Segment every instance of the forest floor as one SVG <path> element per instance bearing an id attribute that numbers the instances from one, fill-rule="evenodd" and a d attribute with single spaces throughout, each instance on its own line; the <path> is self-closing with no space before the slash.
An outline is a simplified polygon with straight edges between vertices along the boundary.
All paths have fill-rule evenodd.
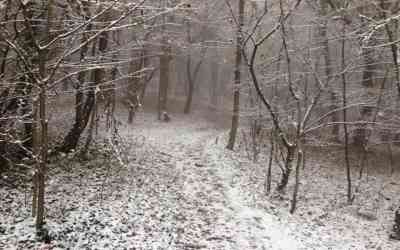
<path id="1" fill-rule="evenodd" d="M 113 147 L 120 155 L 113 160 L 93 156 L 90 161 L 76 162 L 68 155 L 60 157 L 49 169 L 49 178 L 46 196 L 47 210 L 47 224 L 52 240 L 50 244 L 36 242 L 34 231 L 34 222 L 30 215 L 30 195 L 26 188 L 0 187 L 0 249 L 235 249 L 239 250 L 254 249 L 400 249 L 400 242 L 389 240 L 394 210 L 398 204 L 398 195 L 400 191 L 399 170 L 390 176 L 386 173 L 369 174 L 354 183 L 358 190 L 353 205 L 346 205 L 346 182 L 343 168 L 337 165 L 338 153 L 328 151 L 310 155 L 306 168 L 302 171 L 298 208 L 294 216 L 288 212 L 293 184 L 291 182 L 285 195 L 274 193 L 266 195 L 264 189 L 265 172 L 268 148 L 264 148 L 257 163 L 248 159 L 243 140 L 239 138 L 237 150 L 233 151 L 225 150 L 227 129 L 199 113 L 189 116 L 173 114 L 171 122 L 163 123 L 156 120 L 154 113 L 142 113 L 137 116 L 133 125 L 122 125 L 119 132 L 125 143 Z M 279 180 L 279 167 L 273 166 L 273 188 Z"/>

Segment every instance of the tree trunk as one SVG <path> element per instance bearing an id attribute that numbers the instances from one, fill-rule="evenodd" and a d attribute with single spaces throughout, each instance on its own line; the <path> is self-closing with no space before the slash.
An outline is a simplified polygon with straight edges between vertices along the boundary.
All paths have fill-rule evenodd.
<path id="1" fill-rule="evenodd" d="M 67 153 L 76 148 L 79 142 L 81 135 L 85 129 L 87 125 L 94 105 L 95 97 L 95 93 L 94 86 L 90 86 L 90 87 L 86 93 L 86 99 L 83 90 L 86 80 L 87 72 L 84 70 L 79 72 L 78 77 L 78 85 L 76 89 L 75 100 L 75 117 L 73 126 L 64 139 L 62 145 L 58 149 L 59 152 L 63 152 Z M 89 47 L 90 46 L 86 45 L 81 48 L 80 53 L 80 61 L 85 63 Z M 92 25 L 90 23 L 86 29 L 82 36 L 81 43 L 85 43 L 89 38 L 89 34 L 92 29 Z M 85 2 L 84 5 L 85 9 L 83 18 L 85 22 L 90 19 L 89 4 Z"/>
<path id="2" fill-rule="evenodd" d="M 284 192 L 286 188 L 289 181 L 289 178 L 292 171 L 292 167 L 295 156 L 296 146 L 286 146 L 286 150 L 287 150 L 285 161 L 284 168 L 282 171 L 281 181 L 280 182 L 277 188 L 277 191 L 280 192 Z"/>
<path id="3" fill-rule="evenodd" d="M 162 115 L 164 112 L 168 112 L 167 104 L 168 100 L 169 77 L 170 69 L 169 70 L 170 65 L 170 50 L 169 45 L 163 44 L 162 54 L 160 57 L 160 65 L 159 86 L 158 108 L 158 119 L 162 121 Z"/>
<path id="4" fill-rule="evenodd" d="M 145 48 L 146 47 L 142 46 L 142 51 L 139 53 L 135 50 L 131 52 L 131 57 L 134 58 L 141 57 L 141 60 L 139 61 L 131 59 L 128 70 L 127 88 L 126 97 L 126 104 L 128 111 L 128 124 L 132 124 L 138 107 L 140 103 L 140 96 L 142 89 L 141 82 L 136 73 L 141 70 L 145 67 Z M 135 29 L 134 31 L 133 29 L 131 37 L 132 41 L 134 41 L 138 39 Z M 133 18 L 129 23 L 134 23 L 135 21 Z"/>
<path id="5" fill-rule="evenodd" d="M 352 201 L 353 197 L 352 193 L 351 170 L 349 155 L 349 136 L 347 122 L 347 83 L 345 70 L 346 68 L 345 54 L 346 32 L 346 24 L 347 23 L 343 22 L 342 35 L 341 59 L 342 83 L 342 92 L 343 98 L 342 96 L 343 104 L 342 106 L 343 110 L 343 124 L 345 144 L 345 161 L 346 167 L 347 189 L 347 198 L 349 205 Z"/>
<path id="6" fill-rule="evenodd" d="M 295 171 L 295 184 L 293 193 L 293 197 L 291 203 L 290 213 L 292 214 L 295 212 L 297 205 L 297 199 L 300 183 L 300 166 L 302 165 L 303 159 L 303 153 L 300 146 L 298 150 L 297 151 L 297 161 Z"/>
<path id="7" fill-rule="evenodd" d="M 218 105 L 219 101 L 219 92 L 218 94 L 219 86 L 219 64 L 217 60 L 218 57 L 215 57 L 210 64 L 210 72 L 211 70 L 210 79 L 210 101 L 212 109 L 216 109 Z"/>
<path id="8" fill-rule="evenodd" d="M 128 87 L 126 95 L 126 103 L 128 110 L 128 124 L 132 124 L 138 107 L 140 102 L 141 83 L 139 78 L 134 73 L 140 70 L 142 66 L 137 63 L 138 62 L 132 61 L 131 62 L 129 68 L 129 75 L 133 75 L 132 76 L 128 78 Z"/>
<path id="9" fill-rule="evenodd" d="M 40 232 L 44 223 L 45 197 L 45 180 L 47 169 L 47 153 L 48 149 L 47 126 L 46 103 L 47 99 L 46 95 L 46 90 L 47 86 L 43 82 L 40 87 L 39 106 L 39 114 L 41 129 L 41 135 L 40 142 L 41 146 L 40 157 L 40 161 L 36 179 L 37 183 L 37 210 L 36 225 L 36 229 Z M 41 79 L 44 79 L 45 77 L 47 55 L 46 51 L 42 51 L 40 58 L 40 69 Z M 49 5 L 50 5 L 52 1 L 49 1 Z"/>
<path id="10" fill-rule="evenodd" d="M 195 66 L 194 72 L 192 72 L 192 66 L 191 68 L 192 62 L 190 52 L 189 52 L 186 65 L 186 71 L 188 83 L 188 92 L 187 97 L 184 108 L 184 114 L 188 114 L 190 113 L 195 89 L 195 86 L 197 78 L 203 59 L 205 52 L 202 52 L 202 56 L 201 57 Z"/>
<path id="11" fill-rule="evenodd" d="M 22 7 L 24 18 L 25 18 L 23 35 L 22 35 L 20 43 L 22 44 L 27 56 L 26 60 L 33 65 L 38 65 L 39 63 L 38 52 L 36 46 L 36 40 L 40 39 L 40 33 L 39 22 L 37 18 L 42 15 L 43 9 L 39 2 L 32 1 Z M 31 111 L 32 113 L 32 105 L 29 105 L 29 102 L 34 102 L 28 98 L 32 92 L 32 87 L 36 84 L 33 73 L 28 73 L 20 77 L 20 81 L 17 85 L 14 95 L 15 99 L 11 101 L 10 105 L 7 110 L 16 110 L 21 107 L 23 115 L 27 115 L 31 121 L 24 124 L 25 132 L 25 137 L 23 145 L 28 149 L 32 149 L 33 142 L 32 141 L 32 137 L 33 129 Z M 29 68 L 22 62 L 20 68 L 23 68 L 29 72 Z M 22 101 L 20 97 L 20 96 L 22 96 Z"/>
<path id="12" fill-rule="evenodd" d="M 192 76 L 191 68 L 192 60 L 191 55 L 192 51 L 190 50 L 192 41 L 191 30 L 190 20 L 188 18 L 186 21 L 186 30 L 187 40 L 189 48 L 187 52 L 186 69 L 187 81 L 188 87 L 188 91 L 186 101 L 184 107 L 184 114 L 188 114 L 190 113 L 193 97 L 194 87 L 194 79 Z"/>
<path id="13" fill-rule="evenodd" d="M 374 46 L 376 46 L 378 39 L 375 34 L 373 34 L 369 37 L 364 38 L 361 42 L 361 55 L 364 62 L 362 76 L 361 88 L 363 100 L 365 104 L 360 107 L 360 115 L 359 120 L 366 122 L 370 120 L 373 114 L 374 108 L 374 104 L 370 103 L 374 98 L 373 90 L 374 86 L 374 78 L 376 67 L 376 59 Z M 369 132 L 368 127 L 365 123 L 356 128 L 353 137 L 353 144 L 362 150 L 364 150 L 368 141 Z M 370 18 L 375 18 L 376 11 L 369 8 L 375 8 L 371 5 L 367 5 L 362 7 L 360 11 L 362 15 L 370 16 Z"/>
<path id="14" fill-rule="evenodd" d="M 44 233 L 43 228 L 45 217 L 45 181 L 47 173 L 47 166 L 48 144 L 48 130 L 47 107 L 47 85 L 46 78 L 47 72 L 46 66 L 48 58 L 48 51 L 47 47 L 42 49 L 38 49 L 38 61 L 40 82 L 38 83 L 40 91 L 39 98 L 39 108 L 40 130 L 40 159 L 38 164 L 38 168 L 36 172 L 37 192 L 37 205 L 36 224 L 37 234 L 43 237 L 45 232 Z M 46 7 L 47 15 L 47 22 L 45 28 L 45 41 L 51 38 L 51 22 L 53 15 L 53 1 L 49 0 Z"/>
<path id="15" fill-rule="evenodd" d="M 397 90 L 396 110 L 398 110 L 400 106 L 400 68 L 398 54 L 399 49 L 398 44 L 395 42 L 398 41 L 398 36 L 399 20 L 395 19 L 385 24 L 385 29 L 388 40 L 390 47 L 392 58 L 393 64 L 393 68 L 395 75 L 395 79 L 394 79 Z M 395 3 L 392 7 L 391 3 L 381 0 L 380 3 L 381 16 L 383 20 L 387 19 L 387 13 L 391 12 L 392 13 L 396 13 L 396 7 Z M 396 132 L 394 137 L 396 142 L 400 137 L 400 133 Z M 391 150 L 391 142 L 389 142 L 388 146 Z M 399 4 L 397 1 L 397 7 Z"/>
<path id="16" fill-rule="evenodd" d="M 88 134 L 84 149 L 83 148 L 82 154 L 85 155 L 91 143 L 93 136 L 94 130 L 97 135 L 98 108 L 100 99 L 106 99 L 109 97 L 104 97 L 100 95 L 104 93 L 100 90 L 102 85 L 101 85 L 105 78 L 105 68 L 95 68 L 92 73 L 93 82 L 94 94 L 93 106 L 91 111 L 90 120 L 90 129 L 88 130 Z M 99 36 L 98 43 L 98 48 L 99 54 L 98 52 L 100 62 L 104 60 L 103 57 L 105 55 L 108 45 L 108 32 L 104 32 Z M 94 43 L 93 48 L 92 56 L 96 56 L 96 43 Z"/>
<path id="17" fill-rule="evenodd" d="M 167 106 L 168 99 L 169 79 L 170 68 L 171 54 L 171 48 L 168 37 L 167 32 L 167 22 L 171 17 L 166 14 L 162 14 L 162 27 L 161 34 L 162 32 L 161 47 L 161 53 L 159 59 L 159 84 L 158 107 L 158 120 L 162 120 L 163 114 L 167 114 L 168 111 Z M 165 9 L 169 7 L 168 1 L 164 0 L 163 5 Z"/>
<path id="18" fill-rule="evenodd" d="M 154 68 L 150 73 L 146 73 L 145 75 L 142 79 L 142 87 L 139 94 L 140 94 L 139 97 L 140 103 L 143 103 L 144 98 L 146 93 L 146 89 L 148 84 L 152 79 L 154 75 L 155 71 Z M 146 46 L 143 48 L 142 56 L 143 66 L 144 69 L 148 69 L 150 64 L 150 61 L 148 57 L 148 50 Z"/>
<path id="19" fill-rule="evenodd" d="M 40 131 L 39 121 L 40 123 L 39 110 L 39 100 L 34 100 L 33 105 L 33 109 L 32 113 L 33 119 L 32 140 L 33 148 L 32 146 L 33 151 L 32 152 L 35 157 L 39 158 L 40 148 L 40 137 L 39 135 Z M 32 217 L 35 217 L 37 213 L 38 190 L 38 184 L 37 171 L 36 169 L 32 177 Z"/>
<path id="20" fill-rule="evenodd" d="M 327 85 L 329 88 L 329 93 L 331 101 L 330 110 L 338 110 L 338 102 L 336 93 L 333 86 L 334 82 L 332 82 L 332 66 L 331 55 L 329 47 L 328 24 L 327 16 L 328 14 L 328 4 L 327 0 L 320 0 L 321 10 L 321 18 L 322 16 L 321 24 L 319 24 L 319 29 L 320 37 L 322 40 L 323 53 L 325 64 L 325 76 Z M 339 139 L 339 124 L 332 125 L 332 134 L 337 142 Z M 336 123 L 339 122 L 339 112 L 333 112 L 331 116 L 332 122 Z"/>
<path id="21" fill-rule="evenodd" d="M 242 34 L 242 30 L 244 22 L 244 18 L 245 0 L 239 0 L 239 9 L 238 24 L 236 38 L 236 58 L 235 62 L 234 85 L 233 108 L 231 127 L 229 134 L 229 138 L 228 143 L 226 148 L 232 150 L 233 150 L 235 144 L 236 136 L 239 124 L 239 120 L 240 98 L 240 89 L 239 89 L 241 82 L 241 77 L 242 55 L 242 49 L 243 43 Z"/>
<path id="22" fill-rule="evenodd" d="M 270 154 L 268 162 L 268 166 L 266 175 L 265 186 L 266 193 L 269 194 L 271 191 L 272 173 L 272 168 L 273 158 L 275 151 L 275 140 L 274 131 L 271 132 L 270 141 L 271 146 L 270 150 Z"/>
<path id="23" fill-rule="evenodd" d="M 191 67 L 189 66 L 191 63 L 190 55 L 188 55 L 187 67 L 188 83 L 188 92 L 184 108 L 184 114 L 189 114 L 191 110 L 192 100 L 193 100 L 194 86 L 194 82 L 191 75 Z"/>
<path id="24" fill-rule="evenodd" d="M 368 103 L 364 105 L 360 109 L 360 120 L 365 122 L 369 121 L 373 113 L 373 105 L 368 104 L 371 100 L 372 96 L 371 95 L 371 91 L 374 86 L 374 80 L 373 78 L 375 69 L 376 69 L 373 49 L 371 49 L 375 44 L 376 46 L 375 38 L 371 37 L 366 43 L 366 48 L 362 48 L 362 56 L 364 60 L 364 68 L 362 78 L 362 87 L 364 102 Z M 358 147 L 363 148 L 366 146 L 368 138 L 368 126 L 363 124 L 358 127 L 355 131 L 353 139 L 354 144 Z"/>

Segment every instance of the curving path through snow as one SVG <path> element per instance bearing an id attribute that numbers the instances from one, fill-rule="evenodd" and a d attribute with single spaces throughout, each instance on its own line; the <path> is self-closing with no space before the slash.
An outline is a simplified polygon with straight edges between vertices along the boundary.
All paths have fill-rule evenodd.
<path id="1" fill-rule="evenodd" d="M 190 116 L 176 115 L 170 123 L 161 123 L 156 121 L 153 114 L 139 114 L 133 126 L 127 126 L 119 131 L 128 144 L 124 148 L 127 152 L 128 165 L 122 165 L 115 161 L 95 158 L 85 164 L 64 159 L 64 170 L 59 162 L 51 171 L 46 193 L 47 205 L 47 223 L 52 239 L 51 245 L 44 245 L 36 241 L 34 224 L 24 190 L 0 190 L 0 206 L 0 249 L 137 249 L 144 250 L 159 249 L 184 250 L 197 249 L 226 250 L 277 249 L 285 250 L 305 249 L 299 241 L 296 232 L 277 218 L 263 210 L 252 207 L 248 199 L 250 195 L 244 192 L 241 186 L 242 175 L 233 156 L 235 153 L 225 149 L 224 135 L 227 131 L 204 119 L 199 119 L 199 115 Z"/>
<path id="2" fill-rule="evenodd" d="M 163 124 L 154 128 L 145 129 L 148 140 L 160 151 L 171 156 L 169 160 L 176 169 L 176 184 L 182 192 L 181 197 L 178 201 L 180 219 L 177 225 L 179 233 L 174 242 L 176 248 L 185 249 L 280 249 L 306 249 L 301 243 L 296 240 L 289 228 L 284 225 L 276 218 L 265 211 L 249 206 L 246 200 L 246 194 L 242 193 L 240 185 L 235 179 L 240 177 L 240 172 L 235 167 L 235 162 L 229 155 L 233 153 L 225 149 L 223 140 L 224 130 L 214 129 L 212 124 L 204 122 L 194 121 L 181 116 L 179 121 Z"/>

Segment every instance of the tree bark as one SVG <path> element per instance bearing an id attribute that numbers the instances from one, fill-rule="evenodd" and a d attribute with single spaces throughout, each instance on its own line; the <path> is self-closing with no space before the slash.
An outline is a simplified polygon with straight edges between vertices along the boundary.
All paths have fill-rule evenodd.
<path id="1" fill-rule="evenodd" d="M 37 204 L 36 225 L 37 233 L 43 237 L 43 228 L 45 217 L 45 181 L 47 173 L 47 166 L 48 144 L 48 131 L 47 108 L 47 84 L 46 80 L 47 72 L 46 66 L 48 58 L 48 48 L 38 49 L 39 63 L 39 74 L 40 82 L 38 83 L 40 91 L 39 98 L 39 108 L 40 130 L 40 159 L 36 175 L 37 187 Z M 45 41 L 51 38 L 51 21 L 53 17 L 53 0 L 49 0 L 46 7 L 47 15 L 47 23 L 45 29 Z"/>
<path id="2" fill-rule="evenodd" d="M 295 184 L 293 193 L 293 197 L 291 203 L 290 213 L 292 214 L 295 212 L 297 205 L 297 199 L 300 183 L 300 166 L 302 165 L 303 159 L 303 153 L 301 149 L 301 147 L 300 145 L 298 150 L 297 148 L 297 161 L 295 171 Z"/>
<path id="3" fill-rule="evenodd" d="M 158 120 L 162 120 L 162 116 L 168 112 L 167 104 L 168 102 L 169 77 L 170 72 L 171 52 L 171 47 L 168 40 L 167 29 L 166 25 L 169 18 L 168 14 L 163 14 L 162 19 L 162 26 L 161 53 L 159 59 L 160 63 L 159 76 L 159 84 L 158 107 Z M 169 5 L 168 2 L 164 0 L 163 4 L 166 9 Z"/>
<path id="4" fill-rule="evenodd" d="M 277 191 L 280 192 L 284 192 L 289 181 L 289 178 L 292 171 L 292 167 L 295 155 L 296 147 L 297 146 L 287 146 L 286 149 L 287 150 L 285 160 L 284 168 L 282 171 L 281 181 L 277 187 Z"/>
<path id="5" fill-rule="evenodd" d="M 234 84 L 233 108 L 231 127 L 229 134 L 229 138 L 228 143 L 226 147 L 228 149 L 233 150 L 235 144 L 236 136 L 239 124 L 240 97 L 240 91 L 241 77 L 242 55 L 243 40 L 242 35 L 242 30 L 244 23 L 244 18 L 245 0 L 239 0 L 239 7 L 238 24 L 236 38 L 236 57 L 235 61 Z"/>
<path id="6" fill-rule="evenodd" d="M 190 52 L 187 57 L 186 68 L 188 83 L 187 81 L 188 87 L 188 92 L 184 107 L 184 114 L 189 114 L 191 110 L 192 100 L 193 100 L 194 86 L 194 80 L 192 76 L 191 67 L 191 57 Z"/>
<path id="7" fill-rule="evenodd" d="M 267 194 L 269 194 L 271 191 L 272 174 L 272 170 L 273 158 L 275 151 L 275 138 L 274 131 L 272 131 L 270 137 L 270 144 L 271 144 L 269 160 L 268 159 L 268 164 L 265 183 L 265 189 Z"/>
<path id="8" fill-rule="evenodd" d="M 83 89 L 86 82 L 87 71 L 83 70 L 78 74 L 78 86 L 76 87 L 75 102 L 75 117 L 73 126 L 64 139 L 62 145 L 58 149 L 59 152 L 63 152 L 67 153 L 75 149 L 79 142 L 81 135 L 85 129 L 87 125 L 94 105 L 95 97 L 95 91 L 91 85 L 85 95 L 82 89 Z M 89 38 L 89 34 L 92 29 L 92 25 L 90 23 L 86 28 L 83 34 L 81 40 L 82 45 L 87 42 Z M 83 64 L 85 62 L 89 48 L 90 46 L 86 45 L 81 48 L 80 53 L 80 60 Z M 90 19 L 90 11 L 88 2 L 83 2 L 84 6 L 83 18 L 85 22 Z"/>
<path id="9" fill-rule="evenodd" d="M 39 106 L 39 115 L 41 128 L 41 132 L 40 145 L 41 145 L 40 156 L 39 168 L 37 172 L 37 176 L 36 178 L 38 190 L 37 197 L 37 207 L 36 228 L 39 232 L 41 231 L 44 223 L 45 197 L 45 180 L 47 169 L 47 153 L 48 149 L 47 126 L 47 114 L 46 116 L 47 109 L 46 105 L 47 99 L 46 89 L 47 87 L 45 82 L 43 82 L 40 87 Z M 47 51 L 42 50 L 40 54 L 40 65 L 39 72 L 40 70 L 41 79 L 44 79 L 46 74 L 46 69 Z M 51 8 L 50 6 L 52 1 L 49 1 L 49 13 Z"/>
<path id="10" fill-rule="evenodd" d="M 347 122 L 347 83 L 345 70 L 346 66 L 345 56 L 346 32 L 346 24 L 347 23 L 343 22 L 342 33 L 342 40 L 341 55 L 342 87 L 342 94 L 343 122 L 345 150 L 345 161 L 346 167 L 347 189 L 347 200 L 349 204 L 351 203 L 353 198 L 352 191 L 351 169 L 349 155 L 349 136 Z"/>

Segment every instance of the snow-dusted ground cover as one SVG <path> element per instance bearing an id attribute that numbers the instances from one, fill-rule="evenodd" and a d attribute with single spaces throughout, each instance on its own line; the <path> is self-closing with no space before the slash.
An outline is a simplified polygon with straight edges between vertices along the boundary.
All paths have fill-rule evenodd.
<path id="1" fill-rule="evenodd" d="M 400 244 L 388 239 L 396 196 L 400 190 L 394 177 L 383 182 L 373 177 L 358 185 L 360 191 L 353 206 L 345 206 L 345 193 L 342 169 L 327 161 L 325 166 L 320 166 L 321 162 L 310 160 L 302 177 L 299 207 L 295 216 L 287 213 L 291 187 L 289 187 L 287 196 L 273 194 L 266 196 L 264 192 L 265 161 L 261 159 L 258 164 L 250 162 L 240 150 L 233 152 L 225 150 L 226 130 L 203 118 L 201 114 L 189 116 L 175 115 L 170 123 L 157 122 L 154 114 L 139 114 L 133 125 L 122 127 L 120 132 L 126 143 L 124 164 L 99 157 L 88 162 L 80 163 L 69 160 L 67 156 L 58 161 L 58 166 L 51 166 L 47 194 L 47 222 L 53 241 L 47 245 L 35 242 L 33 221 L 30 217 L 30 197 L 24 189 L 0 188 L 0 249 L 226 249 L 400 249 Z M 279 169 L 274 166 L 274 181 L 278 180 Z M 372 220 L 366 214 L 373 213 Z"/>
<path id="2" fill-rule="evenodd" d="M 381 157 L 369 156 L 369 168 L 364 168 L 363 178 L 359 179 L 359 168 L 353 165 L 352 177 L 355 200 L 351 206 L 346 203 L 346 181 L 342 150 L 335 148 L 310 148 L 308 150 L 305 168 L 301 169 L 300 186 L 297 209 L 294 215 L 288 213 L 294 185 L 293 177 L 285 195 L 274 193 L 266 195 L 264 188 L 268 155 L 262 155 L 260 163 L 255 163 L 247 159 L 249 155 L 242 150 L 232 155 L 240 176 L 242 190 L 251 201 L 249 201 L 250 206 L 258 208 L 267 213 L 274 214 L 281 224 L 295 234 L 295 239 L 303 243 L 307 249 L 400 249 L 400 242 L 389 239 L 393 224 L 394 212 L 399 205 L 400 179 L 399 168 L 392 175 L 390 169 Z M 274 164 L 273 178 L 275 187 L 279 179 L 279 167 Z M 264 152 L 269 152 L 269 149 L 264 149 Z"/>

